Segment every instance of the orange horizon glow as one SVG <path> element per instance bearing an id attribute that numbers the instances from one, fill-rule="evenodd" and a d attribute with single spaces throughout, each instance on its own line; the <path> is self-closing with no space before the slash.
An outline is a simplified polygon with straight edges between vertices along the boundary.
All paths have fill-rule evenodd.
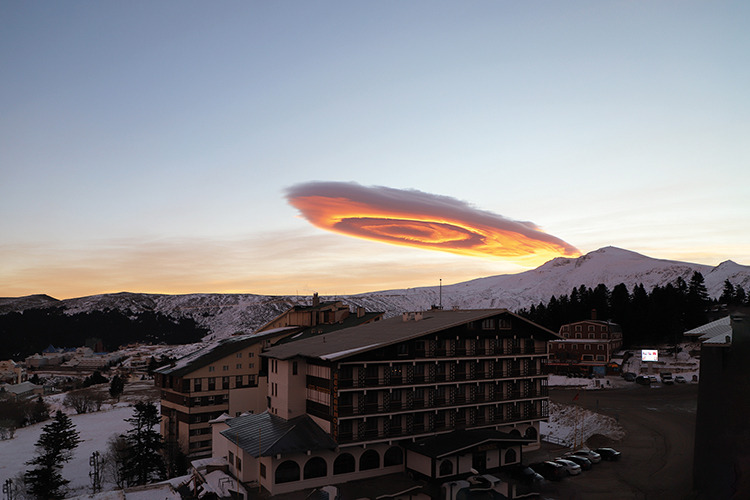
<path id="1" fill-rule="evenodd" d="M 440 251 L 467 256 L 510 260 L 528 265 L 538 265 L 557 257 L 576 257 L 582 254 L 576 248 L 540 230 L 532 223 L 512 221 L 496 215 L 474 209 L 457 200 L 417 192 L 396 190 L 388 188 L 369 188 L 343 183 L 325 183 L 324 188 L 340 186 L 341 191 L 353 191 L 353 197 L 311 193 L 289 194 L 289 202 L 312 224 L 322 229 L 367 240 Z M 303 186 L 304 191 L 315 190 L 321 183 L 314 183 Z M 357 201 L 351 199 L 360 193 L 367 201 Z"/>

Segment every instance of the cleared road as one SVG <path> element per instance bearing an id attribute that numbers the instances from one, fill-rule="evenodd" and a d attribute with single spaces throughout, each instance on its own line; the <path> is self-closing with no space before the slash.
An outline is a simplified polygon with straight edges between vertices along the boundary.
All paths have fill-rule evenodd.
<path id="1" fill-rule="evenodd" d="M 604 462 L 578 476 L 545 484 L 542 497 L 562 499 L 640 499 L 678 500 L 695 498 L 692 488 L 692 463 L 698 386 L 694 384 L 678 384 L 665 386 L 647 387 L 634 384 L 626 388 L 581 392 L 581 397 L 573 403 L 576 390 L 550 389 L 550 400 L 557 403 L 574 404 L 616 418 L 626 431 L 625 437 L 612 445 L 623 453 L 621 461 L 613 463 Z M 525 463 L 556 457 L 567 450 L 545 445 L 542 450 L 524 456 Z"/>

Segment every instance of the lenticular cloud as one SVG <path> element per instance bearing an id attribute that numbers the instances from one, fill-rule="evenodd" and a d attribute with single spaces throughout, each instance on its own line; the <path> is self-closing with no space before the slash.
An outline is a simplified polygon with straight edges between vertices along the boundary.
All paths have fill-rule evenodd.
<path id="1" fill-rule="evenodd" d="M 346 235 L 400 245 L 404 245 L 473 256 L 530 261 L 546 260 L 560 256 L 576 256 L 581 253 L 570 244 L 542 231 L 533 223 L 510 220 L 500 215 L 477 209 L 462 201 L 450 197 L 431 194 L 415 190 L 402 190 L 385 187 L 366 187 L 355 183 L 333 182 L 311 182 L 295 185 L 287 190 L 286 196 L 290 204 L 297 208 L 303 217 L 317 227 Z"/>

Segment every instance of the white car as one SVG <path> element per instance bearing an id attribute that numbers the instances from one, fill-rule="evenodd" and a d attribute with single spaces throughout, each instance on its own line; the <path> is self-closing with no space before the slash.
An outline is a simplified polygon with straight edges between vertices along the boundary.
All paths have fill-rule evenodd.
<path id="1" fill-rule="evenodd" d="M 576 475 L 581 474 L 582 470 L 580 466 L 576 463 L 561 457 L 553 460 L 557 463 L 563 466 L 567 471 L 569 475 Z"/>
<path id="2" fill-rule="evenodd" d="M 579 450 L 569 453 L 575 455 L 582 456 L 589 459 L 593 463 L 601 463 L 601 456 L 597 453 L 591 450 L 585 449 L 579 449 Z"/>

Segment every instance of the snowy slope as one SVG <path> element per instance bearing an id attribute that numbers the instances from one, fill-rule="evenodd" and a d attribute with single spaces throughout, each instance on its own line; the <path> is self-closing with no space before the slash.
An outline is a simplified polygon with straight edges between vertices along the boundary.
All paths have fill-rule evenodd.
<path id="1" fill-rule="evenodd" d="M 373 292 L 349 296 L 321 297 L 322 300 L 340 299 L 351 305 L 362 306 L 371 311 L 385 311 L 388 317 L 406 311 L 426 310 L 442 301 L 443 308 L 506 308 L 514 310 L 547 300 L 553 295 L 569 294 L 572 288 L 582 285 L 593 288 L 602 283 L 611 288 L 624 282 L 630 290 L 641 282 L 648 291 L 657 285 L 665 285 L 680 277 L 688 281 L 695 271 L 702 272 L 710 296 L 719 297 L 726 279 L 750 291 L 750 267 L 727 261 L 715 267 L 705 265 L 651 258 L 637 253 L 613 247 L 606 247 L 577 258 L 557 258 L 533 270 L 517 274 L 492 276 L 461 283 L 443 286 L 441 291 L 438 286 Z M 286 296 L 267 296 L 248 294 L 209 294 L 165 295 L 130 293 L 118 293 L 78 298 L 59 301 L 43 296 L 24 297 L 17 299 L 0 299 L 0 313 L 34 307 L 57 305 L 70 314 L 95 310 L 115 309 L 129 312 L 155 311 L 174 318 L 189 317 L 211 331 L 209 338 L 222 338 L 237 332 L 251 332 L 295 304 L 309 304 L 310 297 Z"/>

